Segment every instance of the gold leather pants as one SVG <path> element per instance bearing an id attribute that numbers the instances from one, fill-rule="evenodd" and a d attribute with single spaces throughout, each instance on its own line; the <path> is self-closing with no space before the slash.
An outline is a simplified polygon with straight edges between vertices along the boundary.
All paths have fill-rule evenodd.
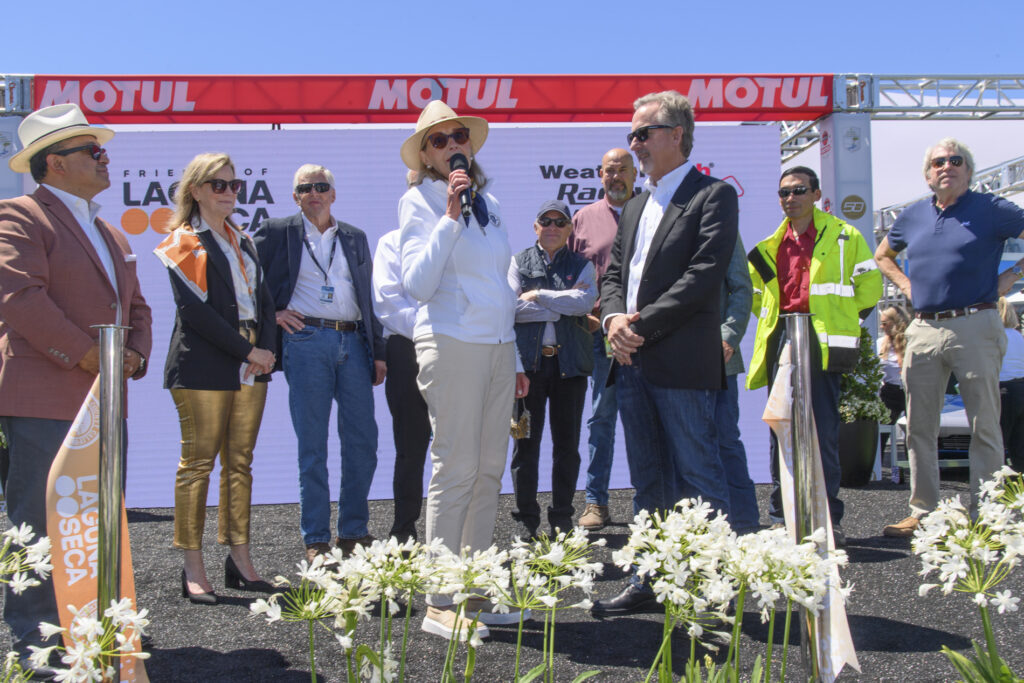
<path id="1" fill-rule="evenodd" d="M 218 453 L 221 457 L 221 468 L 218 523 L 218 543 L 225 545 L 240 545 L 249 543 L 250 509 L 252 481 L 251 464 L 267 395 L 267 383 L 255 382 L 252 386 L 244 385 L 237 391 L 170 389 L 178 412 L 182 435 L 182 451 L 175 482 L 175 521 L 173 546 L 188 550 L 201 550 L 210 473 Z"/>

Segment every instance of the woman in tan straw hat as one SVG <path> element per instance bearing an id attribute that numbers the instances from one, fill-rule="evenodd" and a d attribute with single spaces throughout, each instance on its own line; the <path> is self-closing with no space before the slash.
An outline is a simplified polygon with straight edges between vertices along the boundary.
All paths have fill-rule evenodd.
<path id="1" fill-rule="evenodd" d="M 479 117 L 459 116 L 443 102 L 434 100 L 421 112 L 415 131 L 401 147 L 401 158 L 409 169 L 409 189 L 399 201 L 403 288 L 420 303 L 413 332 L 419 371 L 417 381 L 428 407 L 434 437 L 431 449 L 432 474 L 427 497 L 426 531 L 428 541 L 439 539 L 452 551 L 484 549 L 491 544 L 507 450 L 514 398 L 526 396 L 528 385 L 515 349 L 514 327 L 515 295 L 507 280 L 512 253 L 497 201 L 485 190 L 487 179 L 475 158 L 487 137 L 488 123 Z M 430 595 L 422 629 L 439 636 L 467 638 L 469 621 L 458 618 L 449 595 Z M 465 611 L 470 618 L 479 615 L 478 635 L 487 636 L 487 623 L 518 623 L 519 613 L 494 613 L 486 601 L 471 598 Z M 460 194 L 470 192 L 468 216 L 460 209 Z M 468 168 L 451 170 L 460 163 L 461 154 Z"/>

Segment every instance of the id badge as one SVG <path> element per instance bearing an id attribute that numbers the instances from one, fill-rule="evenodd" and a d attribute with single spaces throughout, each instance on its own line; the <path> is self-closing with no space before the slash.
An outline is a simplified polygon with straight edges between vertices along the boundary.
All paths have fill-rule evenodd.
<path id="1" fill-rule="evenodd" d="M 321 303 L 328 304 L 332 303 L 334 298 L 334 287 L 327 285 L 323 285 L 320 291 L 320 295 L 319 299 Z"/>

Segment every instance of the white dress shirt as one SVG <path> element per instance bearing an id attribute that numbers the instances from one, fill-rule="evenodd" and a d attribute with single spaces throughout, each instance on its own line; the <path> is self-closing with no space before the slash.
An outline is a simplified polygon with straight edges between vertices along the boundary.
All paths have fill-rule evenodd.
<path id="1" fill-rule="evenodd" d="M 256 320 L 255 292 L 257 273 L 257 264 L 246 251 L 240 249 L 241 240 L 250 238 L 240 231 L 236 231 L 239 241 L 239 250 L 227 239 L 223 237 L 211 228 L 204 220 L 200 219 L 199 225 L 195 227 L 196 232 L 210 231 L 227 260 L 231 271 L 232 281 L 238 310 L 239 320 Z M 238 256 L 241 252 L 245 270 L 243 274 Z"/>
<path id="2" fill-rule="evenodd" d="M 332 218 L 332 225 L 322 232 L 303 215 L 304 239 L 300 261 L 300 267 L 294 291 L 287 308 L 305 316 L 332 320 L 357 321 L 361 319 L 353 281 L 346 256 L 337 233 L 337 222 Z M 321 301 L 324 286 L 333 287 L 333 296 L 331 302 Z M 320 267 L 314 261 L 310 254 L 311 249 Z"/>
<path id="3" fill-rule="evenodd" d="M 685 177 L 694 166 L 692 162 L 686 161 L 680 166 L 664 175 L 656 186 L 649 177 L 644 182 L 644 187 L 650 194 L 643 210 L 636 233 L 626 292 L 626 314 L 637 313 L 637 295 L 651 243 L 664 215 L 665 209 Z"/>
<path id="4" fill-rule="evenodd" d="M 374 302 L 374 311 L 382 326 L 385 339 L 394 333 L 412 340 L 419 302 L 406 294 L 402 286 L 401 261 L 401 230 L 396 229 L 382 236 L 378 242 L 374 256 L 372 278 Z"/>

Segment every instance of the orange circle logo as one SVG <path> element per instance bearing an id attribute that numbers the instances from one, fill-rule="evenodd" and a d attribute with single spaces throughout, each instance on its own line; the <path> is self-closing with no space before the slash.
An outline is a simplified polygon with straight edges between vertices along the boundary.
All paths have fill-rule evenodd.
<path id="1" fill-rule="evenodd" d="M 150 222 L 154 230 L 159 233 L 167 233 L 171 231 L 171 220 L 174 213 L 171 209 L 163 207 L 153 211 L 150 218 Z"/>
<path id="2" fill-rule="evenodd" d="M 146 212 L 141 209 L 135 208 L 131 208 L 124 212 L 121 219 L 121 225 L 125 232 L 135 235 L 142 234 L 147 228 L 149 224 L 149 217 Z"/>

